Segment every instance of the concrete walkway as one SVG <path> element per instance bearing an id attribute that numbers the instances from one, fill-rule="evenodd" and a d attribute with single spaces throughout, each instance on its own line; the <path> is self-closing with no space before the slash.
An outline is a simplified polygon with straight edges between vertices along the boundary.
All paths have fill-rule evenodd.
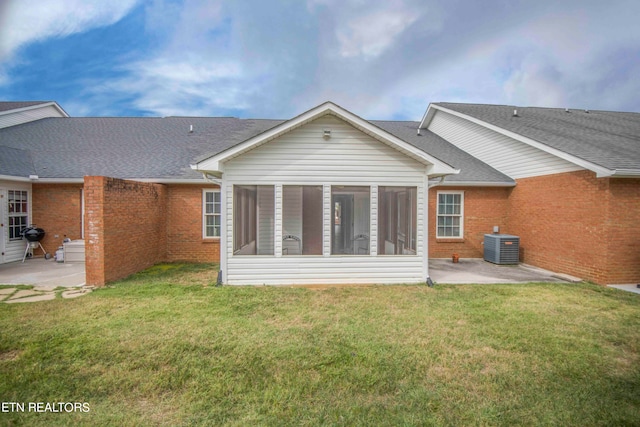
<path id="1" fill-rule="evenodd" d="M 608 285 L 608 287 L 614 288 L 634 293 L 639 294 L 640 294 L 640 289 L 639 285 L 627 284 L 629 285 Z"/>
<path id="2" fill-rule="evenodd" d="M 91 292 L 93 288 L 85 286 L 85 267 L 83 263 L 58 263 L 52 259 L 36 258 L 29 259 L 24 262 L 15 262 L 0 265 L 0 302 L 9 303 L 34 302 L 54 299 L 59 295 L 64 299 L 74 298 L 85 295 Z M 19 288 L 15 285 L 32 285 L 31 289 Z"/>

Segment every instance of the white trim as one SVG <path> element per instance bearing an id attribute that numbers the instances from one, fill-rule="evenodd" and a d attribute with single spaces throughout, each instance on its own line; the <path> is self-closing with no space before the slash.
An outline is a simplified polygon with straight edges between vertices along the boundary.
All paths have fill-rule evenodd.
<path id="1" fill-rule="evenodd" d="M 201 178 L 191 179 L 175 179 L 153 178 L 125 178 L 111 177 L 111 178 L 148 183 L 165 184 L 204 185 L 202 184 L 207 182 Z M 24 182 L 32 182 L 52 184 L 73 184 L 84 183 L 84 177 L 80 178 L 43 178 L 41 177 L 36 180 L 25 178 L 16 178 L 16 177 L 0 175 L 0 179 Z"/>
<path id="2" fill-rule="evenodd" d="M 222 214 L 223 204 L 221 199 L 222 195 L 219 188 L 203 188 L 202 191 L 202 238 L 208 240 L 220 240 L 222 233 Z M 218 214 L 214 213 L 210 214 L 206 214 L 206 193 L 219 193 L 220 213 Z M 207 236 L 206 232 L 207 228 L 206 219 L 207 215 L 220 216 L 219 236 Z M 215 205 L 215 198 L 214 203 Z"/>
<path id="3" fill-rule="evenodd" d="M 617 169 L 613 170 L 611 175 L 609 175 L 610 177 L 627 178 L 640 178 L 640 169 Z"/>
<path id="4" fill-rule="evenodd" d="M 223 172 L 223 163 L 258 146 L 268 142 L 288 132 L 327 114 L 333 115 L 345 121 L 355 128 L 384 143 L 391 146 L 406 155 L 422 162 L 427 166 L 426 173 L 433 176 L 453 174 L 458 174 L 460 171 L 376 126 L 337 105 L 330 102 L 326 102 L 294 118 L 264 132 L 222 152 L 191 165 L 192 169 L 200 171 L 217 172 Z"/>
<path id="5" fill-rule="evenodd" d="M 33 180 L 27 177 L 21 177 L 6 175 L 0 175 L 0 180 L 12 181 L 17 182 L 33 182 Z"/>
<path id="6" fill-rule="evenodd" d="M 430 189 L 427 176 L 426 178 L 425 176 L 423 184 L 424 186 L 423 193 L 424 203 L 423 212 L 420 212 L 419 207 L 417 210 L 417 216 L 423 215 L 423 232 L 422 236 L 423 240 L 423 252 L 422 256 L 423 274 L 423 279 L 425 283 L 430 276 L 429 271 L 429 238 L 429 195 Z"/>
<path id="7" fill-rule="evenodd" d="M 443 190 L 445 191 L 436 191 L 436 204 L 435 227 L 436 239 L 464 239 L 464 224 L 465 220 L 464 211 L 464 190 L 455 190 L 449 191 Z M 460 236 L 440 236 L 438 233 L 438 217 L 441 215 L 456 215 L 454 214 L 439 214 L 439 195 L 442 194 L 446 195 L 449 194 L 456 195 L 460 195 L 460 215 L 459 213 L 460 221 Z"/>
<path id="8" fill-rule="evenodd" d="M 616 171 L 604 167 L 580 158 L 545 144 L 519 134 L 468 115 L 434 104 L 430 104 L 420 125 L 420 128 L 427 127 L 435 114 L 431 110 L 439 110 L 461 118 L 511 138 L 572 163 L 589 170 L 595 172 L 597 177 L 611 177 Z"/>
<path id="9" fill-rule="evenodd" d="M 68 118 L 69 116 L 55 101 L 51 101 L 49 102 L 45 102 L 25 107 L 18 108 L 4 111 L 0 112 L 0 116 L 10 114 L 22 112 L 32 110 L 39 109 L 45 107 L 53 106 L 64 117 Z"/>
<path id="10" fill-rule="evenodd" d="M 518 184 L 515 182 L 511 183 L 503 182 L 473 181 L 458 181 L 460 182 L 452 181 L 446 181 L 436 184 L 440 187 L 493 187 L 514 187 Z"/>

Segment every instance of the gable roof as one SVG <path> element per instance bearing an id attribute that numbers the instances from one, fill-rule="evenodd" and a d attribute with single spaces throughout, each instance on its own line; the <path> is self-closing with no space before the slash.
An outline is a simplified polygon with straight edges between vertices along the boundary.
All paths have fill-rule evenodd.
<path id="1" fill-rule="evenodd" d="M 0 115 L 14 113 L 20 111 L 44 107 L 49 106 L 53 106 L 60 112 L 63 117 L 68 117 L 68 115 L 56 102 L 52 101 L 0 101 Z"/>
<path id="2" fill-rule="evenodd" d="M 420 122 L 402 121 L 371 121 L 376 125 L 390 133 L 424 151 L 440 159 L 445 159 L 447 163 L 459 169 L 461 173 L 447 176 L 444 185 L 466 185 L 499 186 L 515 186 L 515 180 L 467 153 L 429 130 L 421 130 L 419 135 L 417 132 Z"/>
<path id="3" fill-rule="evenodd" d="M 368 135 L 392 147 L 410 157 L 428 165 L 428 175 L 433 176 L 441 176 L 460 173 L 457 169 L 417 147 L 405 141 L 364 119 L 331 102 L 326 102 L 289 120 L 281 123 L 268 130 L 224 151 L 203 158 L 191 166 L 194 170 L 217 173 L 222 172 L 224 162 L 255 148 L 325 115 L 331 115 L 335 116 Z"/>
<path id="4" fill-rule="evenodd" d="M 263 137 L 266 133 L 292 121 L 281 120 L 245 119 L 226 117 L 176 117 L 156 118 L 94 117 L 68 118 L 48 118 L 0 129 L 0 174 L 26 180 L 31 175 L 38 175 L 40 182 L 82 182 L 84 175 L 98 175 L 157 182 L 202 182 L 202 174 L 188 167 L 193 163 L 242 145 L 256 137 Z M 421 130 L 421 136 L 417 135 L 418 122 L 388 121 L 367 121 L 357 118 L 370 131 L 382 135 L 389 140 L 400 141 L 404 149 L 422 153 L 446 165 L 451 169 L 460 169 L 460 174 L 448 176 L 445 183 L 464 185 L 515 185 L 513 180 L 447 142 L 430 131 Z"/>
<path id="5" fill-rule="evenodd" d="M 17 102 L 10 101 L 12 102 L 0 102 L 0 112 L 3 112 L 28 107 L 45 103 L 45 101 L 15 101 Z"/>
<path id="6" fill-rule="evenodd" d="M 206 118 L 184 117 L 150 118 L 47 118 L 6 128 L 0 130 L 0 146 L 28 150 L 32 156 L 35 172 L 42 181 L 80 182 L 85 175 L 101 175 L 121 178 L 157 180 L 202 180 L 201 174 L 191 170 L 189 166 L 193 159 L 211 150 L 223 150 L 270 128 L 280 121 L 262 120 L 244 120 L 233 118 Z M 7 174 L 0 168 L 0 175 Z M 194 132 L 189 132 L 191 125 Z"/>
<path id="7" fill-rule="evenodd" d="M 600 176 L 640 177 L 640 113 L 601 111 L 477 104 L 432 103 L 419 126 L 426 129 L 436 110 L 441 110 L 459 116 L 552 154 L 595 172 Z"/>

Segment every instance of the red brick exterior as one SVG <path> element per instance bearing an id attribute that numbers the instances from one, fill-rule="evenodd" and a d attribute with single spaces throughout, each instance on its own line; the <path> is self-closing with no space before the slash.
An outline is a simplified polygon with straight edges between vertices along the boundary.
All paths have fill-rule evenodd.
<path id="1" fill-rule="evenodd" d="M 609 185 L 608 214 L 606 225 L 605 241 L 607 245 L 607 268 L 606 283 L 623 284 L 640 283 L 640 179 L 615 179 L 611 178 L 607 180 Z"/>
<path id="2" fill-rule="evenodd" d="M 108 282 L 122 278 L 166 259 L 166 189 L 163 185 L 135 182 L 103 177 L 85 177 L 85 224 L 86 280 L 88 285 L 101 286 Z"/>
<path id="3" fill-rule="evenodd" d="M 216 190 L 216 186 L 172 185 L 151 184 L 101 177 L 85 177 L 85 220 L 87 283 L 101 286 L 110 281 L 119 279 L 159 262 L 172 261 L 213 262 L 219 261 L 219 238 L 203 238 L 203 188 Z"/>
<path id="4" fill-rule="evenodd" d="M 205 187 L 190 185 L 169 185 L 167 189 L 168 204 L 167 217 L 167 261 L 215 262 L 219 262 L 220 246 L 220 240 L 216 238 L 203 238 L 203 189 L 214 189 L 218 187 Z"/>
<path id="5" fill-rule="evenodd" d="M 506 232 L 505 228 L 507 219 L 506 217 L 510 188 L 490 187 L 479 188 L 447 187 L 434 187 L 429 190 L 429 258 L 451 258 L 455 252 L 462 258 L 476 258 L 483 257 L 483 248 L 484 234 L 492 233 L 494 226 L 499 226 L 501 232 Z M 437 196 L 438 191 L 464 191 L 464 235 L 462 239 L 450 239 L 436 238 L 436 224 Z"/>
<path id="6" fill-rule="evenodd" d="M 640 228 L 637 223 L 640 213 L 640 180 L 628 179 L 597 178 L 592 171 L 579 171 L 517 180 L 517 185 L 510 194 L 507 228 L 509 232 L 521 236 L 521 261 L 555 271 L 569 274 L 601 284 L 640 282 Z"/>
<path id="7" fill-rule="evenodd" d="M 492 188 L 470 188 L 434 187 L 429 192 L 429 256 L 433 258 L 451 258 L 453 253 L 458 253 L 460 257 L 483 257 L 483 234 L 491 233 L 494 225 L 500 226 L 500 232 L 520 236 L 521 261 L 550 270 L 571 275 L 600 284 L 631 283 L 640 282 L 640 188 L 640 179 L 598 178 L 590 171 L 575 172 L 520 179 L 515 187 L 506 189 Z M 437 191 L 464 190 L 464 239 L 436 239 L 436 223 Z"/>
<path id="8" fill-rule="evenodd" d="M 32 188 L 32 223 L 45 230 L 46 234 L 41 243 L 48 252 L 53 255 L 59 246 L 61 246 L 65 237 L 74 240 L 82 238 L 82 184 L 43 184 L 33 183 Z"/>
<path id="9" fill-rule="evenodd" d="M 640 226 L 636 223 L 640 217 L 640 179 L 597 178 L 591 171 L 576 172 L 520 179 L 514 188 L 436 187 L 429 190 L 429 256 L 433 258 L 450 258 L 454 252 L 461 257 L 483 257 L 484 234 L 492 232 L 494 226 L 500 226 L 500 232 L 521 236 L 521 261 L 602 284 L 640 282 Z M 175 261 L 218 262 L 220 253 L 219 239 L 203 239 L 202 208 L 203 188 L 216 188 L 208 185 L 168 185 L 150 184 L 99 177 L 86 177 L 85 182 L 85 234 L 87 273 L 87 284 L 101 285 L 133 273 L 158 262 Z M 34 184 L 32 195 L 33 222 L 48 232 L 43 244 L 53 254 L 65 236 L 74 239 L 81 238 L 81 184 Z M 437 191 L 464 191 L 464 239 L 436 239 Z"/>
<path id="10" fill-rule="evenodd" d="M 517 185 L 512 191 L 509 204 L 508 225 L 509 232 L 521 236 L 521 260 L 529 264 L 552 270 L 603 283 L 606 275 L 606 226 L 605 221 L 607 213 L 606 179 L 596 179 L 594 173 L 587 171 L 582 171 L 521 179 L 517 180 Z"/>

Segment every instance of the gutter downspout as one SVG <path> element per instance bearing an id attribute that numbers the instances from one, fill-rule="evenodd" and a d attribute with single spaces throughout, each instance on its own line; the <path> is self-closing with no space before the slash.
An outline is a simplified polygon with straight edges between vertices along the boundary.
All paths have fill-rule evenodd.
<path id="1" fill-rule="evenodd" d="M 434 183 L 428 184 L 428 187 L 426 188 L 430 189 L 437 186 L 441 185 L 444 181 L 446 177 L 446 175 L 440 177 L 439 181 L 438 181 Z"/>
<path id="2" fill-rule="evenodd" d="M 427 188 L 427 199 L 429 196 L 429 190 L 440 185 L 445 181 L 446 175 L 442 175 L 437 182 L 432 183 L 428 183 Z M 434 282 L 432 280 L 430 276 L 427 276 L 426 281 L 426 283 L 428 287 L 432 287 L 434 286 Z M 426 214 L 428 219 L 428 211 Z M 428 259 L 428 252 L 427 254 L 427 261 Z M 428 250 L 428 245 L 427 247 L 427 252 Z"/>
<path id="3" fill-rule="evenodd" d="M 212 176 L 210 173 L 206 172 L 201 172 L 203 177 L 205 181 L 219 185 L 221 188 L 222 182 L 223 181 L 219 178 Z"/>

